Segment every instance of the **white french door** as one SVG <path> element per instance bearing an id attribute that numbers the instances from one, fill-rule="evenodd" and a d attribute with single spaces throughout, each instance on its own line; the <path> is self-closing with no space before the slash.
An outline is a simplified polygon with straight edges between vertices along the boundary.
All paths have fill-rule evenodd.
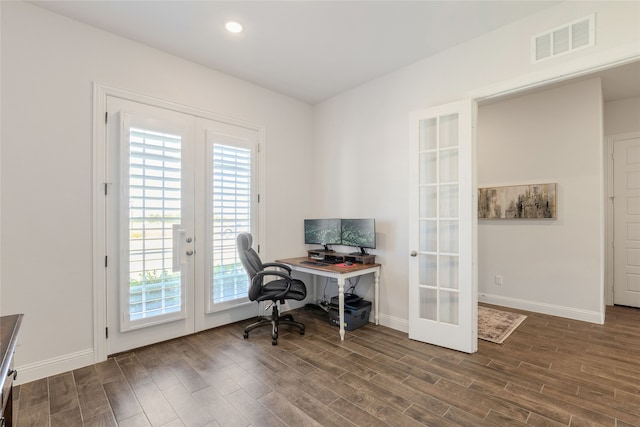
<path id="1" fill-rule="evenodd" d="M 253 128 L 211 120 L 192 114 L 107 95 L 105 224 L 106 246 L 106 320 L 108 333 L 106 353 L 113 354 L 239 320 L 255 315 L 255 304 L 247 301 L 248 280 L 236 253 L 235 238 L 239 232 L 251 232 L 258 237 L 257 176 L 259 132 Z"/>
<path id="2" fill-rule="evenodd" d="M 198 162 L 196 166 L 198 178 L 195 191 L 203 197 L 196 197 L 196 212 L 203 213 L 197 217 L 196 226 L 203 238 L 199 239 L 198 252 L 205 255 L 197 265 L 196 278 L 196 311 L 203 314 L 196 317 L 197 330 L 220 326 L 220 321 L 216 315 L 245 303 L 245 318 L 255 314 L 255 303 L 248 300 L 248 278 L 236 251 L 236 235 L 241 232 L 251 232 L 256 240 L 259 233 L 257 208 L 257 181 L 258 133 L 252 129 L 211 120 L 199 119 L 196 124 L 197 139 L 203 143 L 199 150 L 205 162 Z"/>
<path id="3" fill-rule="evenodd" d="M 473 133 L 475 105 L 473 101 L 462 101 L 411 113 L 411 164 L 410 246 L 409 293 L 409 338 L 470 353 L 477 351 L 477 284 L 476 251 L 477 197 L 475 183 Z"/>
<path id="4" fill-rule="evenodd" d="M 111 354 L 194 332 L 194 196 L 194 120 L 191 116 L 109 96 L 106 108 L 111 114 L 107 130 L 108 167 L 107 254 L 107 296 L 108 352 Z"/>

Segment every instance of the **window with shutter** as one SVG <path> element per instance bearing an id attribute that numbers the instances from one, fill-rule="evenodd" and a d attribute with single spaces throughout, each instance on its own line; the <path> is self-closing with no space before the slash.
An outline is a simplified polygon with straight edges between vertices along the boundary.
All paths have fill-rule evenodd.
<path id="1" fill-rule="evenodd" d="M 248 279 L 237 254 L 236 245 L 236 237 L 239 232 L 251 232 L 252 216 L 252 150 L 249 148 L 213 142 L 212 151 L 212 225 L 213 257 L 211 277 L 212 291 L 212 304 L 218 304 L 247 299 L 248 285 Z"/>
<path id="2" fill-rule="evenodd" d="M 181 137 L 132 127 L 129 131 L 128 205 L 129 219 L 128 223 L 129 271 L 129 311 L 130 321 L 134 321 L 182 311 L 182 297 L 180 272 L 172 270 L 173 252 L 173 225 L 181 223 Z"/>

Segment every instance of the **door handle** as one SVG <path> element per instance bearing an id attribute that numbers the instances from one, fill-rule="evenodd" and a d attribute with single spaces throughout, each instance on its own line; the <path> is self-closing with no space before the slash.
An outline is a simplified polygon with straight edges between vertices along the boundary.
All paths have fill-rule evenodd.
<path id="1" fill-rule="evenodd" d="M 417 256 L 417 252 L 415 251 L 411 251 L 410 254 L 411 257 L 415 257 Z"/>
<path id="2" fill-rule="evenodd" d="M 179 272 L 181 265 L 180 255 L 182 252 L 182 243 L 185 238 L 186 234 L 186 230 L 182 229 L 180 224 L 173 224 L 172 228 L 173 234 L 172 272 Z"/>
<path id="3" fill-rule="evenodd" d="M 194 251 L 192 250 L 187 250 L 186 253 L 186 255 L 190 256 L 194 254 Z"/>

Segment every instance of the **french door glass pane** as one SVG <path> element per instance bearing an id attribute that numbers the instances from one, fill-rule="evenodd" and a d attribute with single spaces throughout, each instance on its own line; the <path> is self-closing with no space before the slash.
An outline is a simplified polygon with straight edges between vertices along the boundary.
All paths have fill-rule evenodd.
<path id="1" fill-rule="evenodd" d="M 447 253 L 458 253 L 459 249 L 459 225 L 457 220 L 443 220 L 439 222 L 439 251 Z"/>
<path id="2" fill-rule="evenodd" d="M 129 134 L 129 315 L 131 321 L 182 311 L 182 290 L 180 273 L 172 271 L 173 263 L 173 225 L 181 223 L 181 137 L 132 127 Z"/>
<path id="3" fill-rule="evenodd" d="M 422 252 L 436 252 L 437 232 L 437 221 L 433 220 L 421 220 L 419 226 L 419 231 L 420 235 L 419 240 L 419 250 Z"/>
<path id="4" fill-rule="evenodd" d="M 440 130 L 439 139 L 439 148 L 450 147 L 457 147 L 459 143 L 459 137 L 458 132 L 459 126 L 458 122 L 459 118 L 458 114 L 453 114 L 439 117 L 439 126 Z"/>
<path id="5" fill-rule="evenodd" d="M 444 290 L 440 290 L 438 298 L 439 306 L 439 318 L 440 322 L 445 323 L 456 325 L 459 323 L 459 317 L 458 313 L 459 307 L 459 294 L 456 292 L 449 292 Z"/>
<path id="6" fill-rule="evenodd" d="M 436 321 L 437 319 L 437 295 L 438 291 L 435 289 L 423 287 L 420 287 L 419 292 L 419 316 L 424 319 Z"/>
<path id="7" fill-rule="evenodd" d="M 437 186 L 425 186 L 420 188 L 419 215 L 420 218 L 436 218 L 437 194 Z"/>
<path id="8" fill-rule="evenodd" d="M 251 165 L 252 153 L 250 149 L 235 146 L 213 143 L 212 190 L 213 228 L 213 258 L 211 276 L 213 302 L 218 303 L 247 298 L 249 282 L 245 271 L 242 266 L 236 250 L 236 237 L 238 233 L 251 231 L 251 207 L 252 186 Z"/>
<path id="9" fill-rule="evenodd" d="M 444 183 L 456 182 L 458 179 L 458 149 L 448 149 L 440 151 L 439 163 L 440 173 L 439 182 Z"/>
<path id="10" fill-rule="evenodd" d="M 437 257 L 434 255 L 430 255 L 420 254 L 420 265 L 418 283 L 421 285 L 432 286 L 436 286 L 437 282 Z"/>
<path id="11" fill-rule="evenodd" d="M 459 285 L 458 275 L 459 267 L 459 257 L 454 255 L 440 255 L 439 260 L 438 266 L 440 274 L 440 286 L 444 288 L 458 289 Z"/>
<path id="12" fill-rule="evenodd" d="M 444 185 L 440 186 L 440 194 L 439 213 L 439 217 L 444 218 L 458 218 L 458 208 L 459 204 L 458 189 L 458 184 L 452 184 L 450 185 Z"/>
<path id="13" fill-rule="evenodd" d="M 431 150 L 437 148 L 437 118 L 431 118 L 420 121 L 419 137 L 419 151 Z"/>
<path id="14" fill-rule="evenodd" d="M 437 182 L 437 152 L 429 152 L 425 153 L 420 153 L 420 185 L 429 184 L 433 184 Z"/>

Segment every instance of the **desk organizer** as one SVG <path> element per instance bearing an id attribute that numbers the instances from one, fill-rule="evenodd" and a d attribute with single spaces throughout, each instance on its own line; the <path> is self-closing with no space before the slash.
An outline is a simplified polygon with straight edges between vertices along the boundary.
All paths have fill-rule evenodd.
<path id="1" fill-rule="evenodd" d="M 355 263 L 362 264 L 371 264 L 375 263 L 375 255 L 368 255 L 370 254 L 362 255 L 361 254 L 355 255 L 351 254 L 341 253 L 330 251 L 320 251 L 308 250 L 308 257 L 314 260 L 319 261 L 323 261 L 331 263 L 342 263 L 348 261 Z"/>

